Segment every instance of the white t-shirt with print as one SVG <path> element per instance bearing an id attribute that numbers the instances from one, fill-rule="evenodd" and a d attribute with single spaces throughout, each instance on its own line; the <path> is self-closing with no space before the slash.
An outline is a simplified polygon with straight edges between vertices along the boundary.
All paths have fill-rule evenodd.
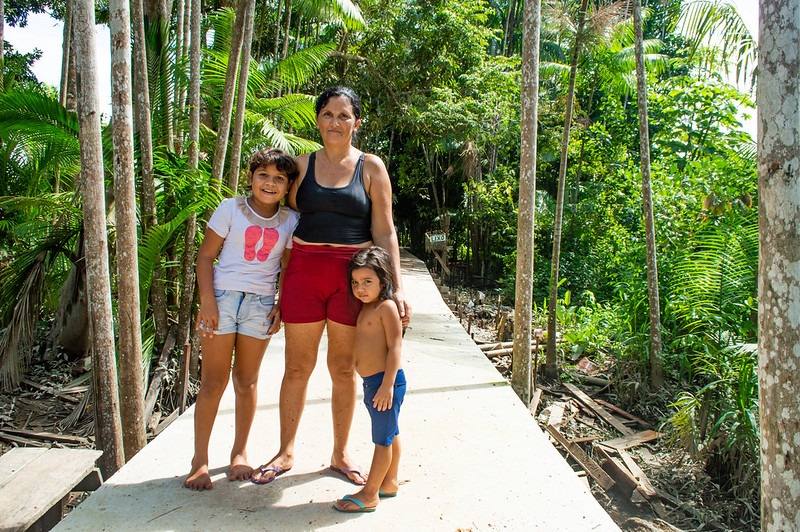
<path id="1" fill-rule="evenodd" d="M 267 296 L 275 295 L 277 291 L 277 282 L 284 250 L 292 247 L 292 236 L 299 219 L 299 214 L 287 207 L 281 206 L 276 214 L 270 218 L 263 218 L 252 210 L 243 195 L 223 200 L 208 222 L 207 227 L 224 239 L 213 274 L 213 286 L 215 290 L 233 290 Z"/>

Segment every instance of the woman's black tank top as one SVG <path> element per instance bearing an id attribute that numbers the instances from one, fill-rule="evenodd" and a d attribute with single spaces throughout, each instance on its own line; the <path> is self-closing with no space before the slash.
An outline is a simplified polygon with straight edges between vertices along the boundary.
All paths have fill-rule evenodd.
<path id="1" fill-rule="evenodd" d="M 315 175 L 315 152 L 309 156 L 308 168 L 296 194 L 296 204 L 301 216 L 294 235 L 306 242 L 315 243 L 326 243 L 348 245 L 365 243 L 372 240 L 371 227 L 371 200 L 365 189 L 363 179 L 364 153 L 359 157 L 353 176 L 349 184 L 343 187 L 335 188 L 324 187 L 318 184 Z"/>

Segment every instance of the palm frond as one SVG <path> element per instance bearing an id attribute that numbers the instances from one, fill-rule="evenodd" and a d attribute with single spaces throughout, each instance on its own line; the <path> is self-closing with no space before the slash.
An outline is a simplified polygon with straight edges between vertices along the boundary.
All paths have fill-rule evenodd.
<path id="1" fill-rule="evenodd" d="M 45 274 L 45 252 L 40 252 L 35 258 L 27 272 L 21 291 L 15 294 L 15 303 L 11 319 L 0 338 L 0 387 L 9 390 L 17 386 L 21 380 L 24 370 L 30 362 L 31 354 L 40 308 L 43 292 Z"/>
<path id="2" fill-rule="evenodd" d="M 728 72 L 729 61 L 734 61 L 736 81 L 743 81 L 755 75 L 755 69 L 757 62 L 757 44 L 733 3 L 719 0 L 694 0 L 685 5 L 678 23 L 678 31 L 691 42 L 690 58 L 701 57 L 701 66 L 713 70 L 721 69 Z M 698 52 L 704 47 L 718 49 L 721 53 L 717 62 L 715 54 L 702 55 Z"/>
<path id="3" fill-rule="evenodd" d="M 366 23 L 357 4 L 354 3 L 350 0 L 300 0 L 295 4 L 305 18 L 315 18 L 332 22 L 337 22 L 342 24 L 350 31 L 358 31 L 365 28 Z"/>

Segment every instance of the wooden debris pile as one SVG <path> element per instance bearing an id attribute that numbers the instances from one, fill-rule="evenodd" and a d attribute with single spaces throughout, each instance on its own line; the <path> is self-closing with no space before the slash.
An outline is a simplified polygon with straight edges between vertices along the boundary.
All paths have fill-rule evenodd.
<path id="1" fill-rule="evenodd" d="M 574 384 L 563 384 L 564 394 L 547 388 L 548 393 L 557 397 L 547 408 L 544 425 L 555 446 L 566 453 L 581 469 L 578 473 L 584 480 L 588 476 L 607 493 L 620 495 L 636 503 L 647 502 L 659 518 L 665 519 L 669 513 L 664 504 L 665 500 L 672 505 L 681 505 L 654 487 L 629 450 L 635 447 L 643 460 L 653 460 L 652 454 L 642 445 L 656 440 L 663 435 L 648 427 L 646 422 L 616 406 L 601 399 L 593 399 Z M 592 429 L 590 436 L 568 435 L 565 427 L 573 421 Z M 604 433 L 619 436 L 602 439 L 596 435 Z M 534 414 L 539 401 L 532 404 Z"/>

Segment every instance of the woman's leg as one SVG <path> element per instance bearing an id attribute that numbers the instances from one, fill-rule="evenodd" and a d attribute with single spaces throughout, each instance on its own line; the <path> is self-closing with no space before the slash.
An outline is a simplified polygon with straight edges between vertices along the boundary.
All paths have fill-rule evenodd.
<path id="1" fill-rule="evenodd" d="M 235 392 L 235 437 L 231 453 L 229 480 L 242 480 L 249 479 L 253 470 L 247 462 L 246 447 L 249 434 L 251 429 L 257 406 L 257 385 L 260 367 L 265 351 L 269 343 L 269 339 L 259 339 L 238 333 L 235 345 L 235 356 L 233 362 L 232 378 Z"/>
<path id="2" fill-rule="evenodd" d="M 310 323 L 285 323 L 285 371 L 281 386 L 280 397 L 280 450 L 263 468 L 271 467 L 283 471 L 290 469 L 294 463 L 294 444 L 305 402 L 308 382 L 315 365 L 320 341 L 325 325 L 324 321 Z M 278 476 L 279 472 L 273 469 L 262 472 L 255 472 L 253 479 L 265 483 Z"/>
<path id="3" fill-rule="evenodd" d="M 331 465 L 337 469 L 346 471 L 350 480 L 357 484 L 364 484 L 367 478 L 367 474 L 361 474 L 353 470 L 357 466 L 350 459 L 347 453 L 347 445 L 355 408 L 357 384 L 352 351 L 355 335 L 355 327 L 341 324 L 336 322 L 328 321 L 327 329 L 328 341 L 328 349 L 327 362 L 332 381 L 332 408 L 334 444 Z"/>
<path id="4" fill-rule="evenodd" d="M 197 490 L 211 489 L 212 485 L 208 469 L 208 452 L 210 436 L 217 413 L 221 397 L 227 385 L 230 376 L 232 356 L 236 333 L 201 338 L 201 345 L 203 355 L 201 373 L 201 387 L 197 397 L 194 415 L 195 434 L 194 455 L 189 476 L 184 483 L 186 487 Z"/>

